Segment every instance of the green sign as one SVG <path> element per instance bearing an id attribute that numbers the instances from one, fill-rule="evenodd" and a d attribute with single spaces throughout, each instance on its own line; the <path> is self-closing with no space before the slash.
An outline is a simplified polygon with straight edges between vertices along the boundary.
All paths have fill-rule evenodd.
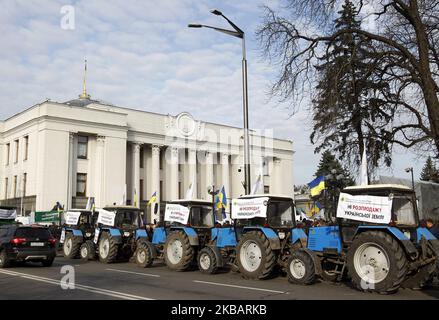
<path id="1" fill-rule="evenodd" d="M 35 212 L 35 223 L 59 223 L 60 217 L 60 213 L 57 211 L 44 211 L 46 212 L 41 211 L 39 212 Z"/>

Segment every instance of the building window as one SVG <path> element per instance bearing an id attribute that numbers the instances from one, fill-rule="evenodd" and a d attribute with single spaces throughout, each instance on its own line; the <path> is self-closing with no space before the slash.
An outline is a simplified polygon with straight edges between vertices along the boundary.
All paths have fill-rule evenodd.
<path id="1" fill-rule="evenodd" d="M 264 192 L 265 194 L 269 194 L 270 192 L 270 187 L 266 185 L 265 187 L 264 185 Z"/>
<path id="2" fill-rule="evenodd" d="M 143 169 L 144 167 L 144 149 L 142 145 L 140 148 L 140 168 Z"/>
<path id="3" fill-rule="evenodd" d="M 87 159 L 88 153 L 88 137 L 86 136 L 78 136 L 78 159 Z"/>
<path id="4" fill-rule="evenodd" d="M 29 144 L 29 136 L 25 136 L 24 138 L 24 142 L 25 146 L 23 147 L 25 147 L 24 160 L 28 160 L 28 156 Z"/>
<path id="5" fill-rule="evenodd" d="M 4 189 L 5 187 L 4 192 L 4 199 L 8 199 L 8 185 L 9 179 L 7 178 L 5 178 L 5 184 Z"/>
<path id="6" fill-rule="evenodd" d="M 269 176 L 269 162 L 268 158 L 264 158 L 263 163 L 263 172 L 264 176 Z"/>
<path id="7" fill-rule="evenodd" d="M 163 181 L 160 181 L 160 190 L 159 197 L 162 198 L 164 194 L 163 191 Z"/>
<path id="8" fill-rule="evenodd" d="M 23 185 L 22 196 L 24 197 L 26 196 L 27 182 L 27 173 L 24 173 L 23 176 Z"/>
<path id="9" fill-rule="evenodd" d="M 86 194 L 87 174 L 83 173 L 77 173 L 77 190 L 76 195 L 80 197 L 85 197 L 86 195 Z"/>
<path id="10" fill-rule="evenodd" d="M 9 165 L 10 161 L 10 143 L 6 144 L 6 165 Z"/>
<path id="11" fill-rule="evenodd" d="M 19 153 L 19 140 L 15 140 L 14 142 L 15 146 L 15 158 L 14 163 L 18 163 Z"/>
<path id="12" fill-rule="evenodd" d="M 182 186 L 182 182 L 178 182 L 178 195 L 179 199 L 182 199 L 183 198 L 182 193 L 183 193 Z"/>
<path id="13" fill-rule="evenodd" d="M 144 180 L 142 179 L 140 179 L 140 201 L 144 201 Z"/>
<path id="14" fill-rule="evenodd" d="M 17 176 L 14 176 L 13 187 L 13 198 L 16 198 L 17 196 L 17 190 L 18 184 L 17 186 L 18 178 Z"/>

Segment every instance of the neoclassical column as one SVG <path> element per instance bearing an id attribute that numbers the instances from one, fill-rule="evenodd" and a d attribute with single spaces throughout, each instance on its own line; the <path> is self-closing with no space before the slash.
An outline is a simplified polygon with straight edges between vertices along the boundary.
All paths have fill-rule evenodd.
<path id="1" fill-rule="evenodd" d="M 67 210 L 72 208 L 73 186 L 73 177 L 75 176 L 74 169 L 73 161 L 74 161 L 73 157 L 74 153 L 74 133 L 69 133 L 69 144 L 68 175 L 67 198 L 66 206 Z"/>
<path id="2" fill-rule="evenodd" d="M 171 166 L 170 175 L 170 185 L 168 186 L 170 194 L 170 200 L 174 200 L 179 198 L 179 173 L 178 169 L 179 157 L 179 149 L 175 147 L 171 147 L 171 151 L 170 168 Z"/>
<path id="3" fill-rule="evenodd" d="M 282 176 L 281 163 L 281 159 L 276 157 L 274 158 L 273 159 L 273 170 L 270 181 L 271 179 L 270 193 L 281 193 Z"/>
<path id="4" fill-rule="evenodd" d="M 197 198 L 197 153 L 196 149 L 188 149 L 188 173 L 189 185 L 192 183 L 193 194 L 192 195 L 193 198 Z"/>
<path id="5" fill-rule="evenodd" d="M 221 156 L 222 179 L 222 182 L 224 186 L 226 194 L 229 198 L 231 196 L 230 183 L 229 154 L 227 153 L 222 153 Z"/>
<path id="6" fill-rule="evenodd" d="M 209 193 L 207 189 L 214 184 L 213 178 L 213 153 L 209 151 L 206 151 L 205 162 L 206 173 L 205 176 L 206 181 L 205 182 L 206 187 L 205 194 L 205 199 L 210 201 L 212 196 Z"/>
<path id="7" fill-rule="evenodd" d="M 104 153 L 105 143 L 105 136 L 97 136 L 96 155 L 96 168 L 95 173 L 96 171 L 95 182 L 95 203 L 96 207 L 103 207 L 106 205 L 104 197 L 105 173 L 104 175 L 105 169 Z"/>
<path id="8" fill-rule="evenodd" d="M 153 145 L 152 147 L 151 178 L 151 183 L 152 193 L 156 193 L 157 203 L 159 206 L 160 204 L 160 196 L 161 198 L 160 189 L 160 146 L 158 145 Z M 154 220 L 158 221 L 160 220 L 159 209 L 157 213 L 154 213 L 154 209 L 155 205 L 154 203 L 152 206 L 151 204 L 151 222 L 154 222 Z"/>
<path id="9" fill-rule="evenodd" d="M 140 153 L 141 145 L 138 143 L 133 143 L 132 146 L 132 205 L 135 205 L 140 208 Z M 137 199 L 137 203 L 135 203 L 136 198 Z"/>

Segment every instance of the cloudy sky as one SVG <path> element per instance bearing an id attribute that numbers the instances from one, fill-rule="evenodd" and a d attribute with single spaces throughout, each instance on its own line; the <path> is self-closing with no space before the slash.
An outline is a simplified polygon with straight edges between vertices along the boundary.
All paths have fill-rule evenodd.
<path id="1" fill-rule="evenodd" d="M 186 24 L 194 22 L 228 28 L 227 23 L 220 17 L 212 15 L 208 10 L 218 8 L 246 32 L 249 67 L 249 87 L 250 127 L 257 129 L 273 129 L 276 137 L 293 140 L 296 153 L 294 161 L 295 183 L 302 184 L 311 180 L 319 159 L 313 152 L 313 148 L 309 142 L 310 124 L 308 114 L 303 111 L 291 116 L 286 106 L 269 100 L 267 94 L 271 82 L 276 73 L 275 67 L 268 65 L 261 57 L 255 37 L 255 31 L 261 20 L 263 4 L 279 9 L 281 4 L 276 0 L 235 1 L 231 0 L 216 1 L 210 0 L 112 0 L 108 1 L 100 0 L 0 0 L 0 50 L 0 92 L 1 98 L 0 119 L 4 119 L 47 98 L 60 102 L 75 98 L 82 90 L 83 61 L 86 56 L 88 63 L 88 90 L 92 97 L 121 106 L 163 113 L 177 114 L 182 111 L 188 111 L 197 119 L 237 126 L 242 126 L 241 47 L 240 40 L 208 29 L 189 29 Z M 408 166 L 415 166 L 415 174 L 419 173 L 424 161 L 401 150 L 395 157 L 393 170 L 381 171 L 387 175 L 407 176 L 403 169 Z M 61 27 L 63 20 L 62 6 L 71 5 L 75 9 L 74 30 L 66 30 Z"/>

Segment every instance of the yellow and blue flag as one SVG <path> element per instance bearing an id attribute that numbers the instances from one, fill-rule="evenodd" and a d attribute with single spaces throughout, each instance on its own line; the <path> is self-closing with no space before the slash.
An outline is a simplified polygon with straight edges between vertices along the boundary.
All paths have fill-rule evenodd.
<path id="1" fill-rule="evenodd" d="M 223 218 L 226 218 L 225 211 L 227 207 L 227 198 L 224 186 L 223 186 L 219 194 L 217 195 L 216 200 L 216 208 L 222 211 Z"/>
<path id="2" fill-rule="evenodd" d="M 309 183 L 308 184 L 311 190 L 311 197 L 318 196 L 325 188 L 325 184 L 324 175 L 316 177 L 313 181 L 312 181 Z"/>
<path id="3" fill-rule="evenodd" d="M 91 210 L 94 211 L 95 211 L 96 207 L 95 203 L 95 199 L 94 196 L 91 200 Z"/>
<path id="4" fill-rule="evenodd" d="M 148 200 L 148 205 L 150 205 L 156 202 L 157 200 L 157 192 L 154 192 L 149 201 Z"/>

